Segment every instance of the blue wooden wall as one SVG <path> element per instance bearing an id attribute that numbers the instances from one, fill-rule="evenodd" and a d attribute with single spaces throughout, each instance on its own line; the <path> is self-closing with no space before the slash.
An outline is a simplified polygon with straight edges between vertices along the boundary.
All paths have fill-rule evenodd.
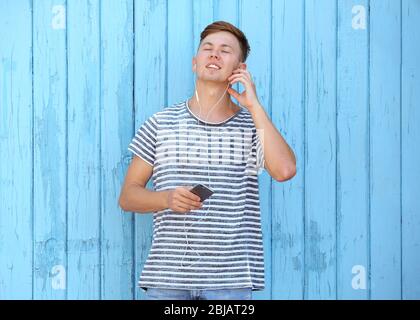
<path id="1" fill-rule="evenodd" d="M 1 0 L 0 8 L 0 299 L 142 299 L 145 295 L 136 285 L 151 243 L 152 214 L 124 213 L 118 206 L 118 196 L 131 156 L 127 147 L 136 129 L 150 115 L 168 105 L 179 102 L 192 95 L 194 86 L 191 62 L 204 26 L 216 20 L 226 20 L 240 27 L 248 37 L 251 47 L 248 67 L 255 80 L 260 100 L 297 156 L 297 176 L 283 184 L 273 181 L 266 172 L 259 176 L 266 266 L 266 290 L 254 293 L 254 299 L 420 299 L 420 0 L 171 0 L 165 1 Z"/>

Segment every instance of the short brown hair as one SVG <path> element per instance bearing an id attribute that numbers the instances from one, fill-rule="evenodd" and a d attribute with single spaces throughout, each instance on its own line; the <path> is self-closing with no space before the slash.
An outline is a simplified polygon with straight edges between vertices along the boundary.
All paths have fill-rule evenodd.
<path id="1" fill-rule="evenodd" d="M 217 21 L 212 23 L 205 27 L 205 29 L 201 32 L 200 37 L 200 45 L 204 38 L 209 35 L 216 32 L 225 31 L 229 32 L 235 36 L 239 42 L 242 53 L 241 58 L 242 58 L 241 62 L 245 62 L 248 56 L 250 51 L 250 47 L 247 39 L 243 32 L 239 29 L 233 25 L 228 22 L 222 21 Z"/>

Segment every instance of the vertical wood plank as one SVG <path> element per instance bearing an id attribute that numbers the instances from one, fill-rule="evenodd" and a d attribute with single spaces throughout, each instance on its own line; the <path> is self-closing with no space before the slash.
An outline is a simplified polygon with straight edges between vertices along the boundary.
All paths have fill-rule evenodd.
<path id="1" fill-rule="evenodd" d="M 140 125 L 150 116 L 156 112 L 163 109 L 167 102 L 167 90 L 165 81 L 167 76 L 167 23 L 167 4 L 165 0 L 155 1 L 135 1 L 135 80 L 134 87 L 135 119 L 134 126 L 130 140 L 126 144 L 126 148 Z M 152 212 L 148 214 L 135 214 L 135 269 L 136 299 L 143 299 L 145 294 L 142 290 L 138 288 L 138 281 L 145 262 L 151 247 L 153 224 L 153 219 Z M 172 26 L 172 32 L 179 33 L 178 26 L 182 20 L 178 20 L 178 15 L 176 25 Z M 153 190 L 153 185 L 151 180 L 146 187 Z M 176 80 L 171 86 L 176 84 L 179 80 Z M 176 66 L 177 62 L 171 66 Z"/>
<path id="2" fill-rule="evenodd" d="M 250 54 L 246 62 L 247 68 L 253 77 L 259 100 L 265 109 L 267 114 L 271 116 L 271 49 L 271 0 L 260 1 L 244 0 L 240 2 L 240 11 L 239 16 L 240 22 L 238 26 L 246 35 L 251 48 Z M 272 271 L 271 264 L 272 260 L 271 247 L 271 207 L 272 203 L 271 194 L 271 178 L 265 169 L 258 177 L 259 182 L 261 219 L 264 249 L 265 277 L 265 290 L 252 293 L 254 299 L 270 299 L 272 294 L 272 289 L 271 285 L 272 277 Z M 239 93 L 244 90 L 242 83 L 239 87 Z"/>
<path id="3" fill-rule="evenodd" d="M 133 235 L 133 215 L 124 213 L 118 206 L 118 198 L 128 165 L 130 156 L 127 146 L 132 139 L 133 113 L 133 38 L 133 0 L 124 0 L 122 1 L 108 1 L 102 2 L 101 13 L 101 169 L 102 210 L 101 263 L 103 267 L 101 278 L 101 299 L 133 299 L 136 283 L 134 278 Z"/>
<path id="4" fill-rule="evenodd" d="M 66 48 L 65 1 L 35 1 L 33 10 L 34 40 L 33 54 L 34 68 L 34 177 L 35 184 L 34 191 L 34 299 L 66 299 L 66 272 L 67 266 L 66 243 L 66 198 L 66 109 L 67 91 Z"/>
<path id="5" fill-rule="evenodd" d="M 100 40 L 99 28 L 100 24 L 100 6 L 99 1 L 79 1 L 68 2 L 68 130 L 68 273 L 68 299 L 100 299 L 100 230 L 101 226 L 100 215 L 100 125 L 100 50 L 99 46 Z"/>
<path id="6" fill-rule="evenodd" d="M 282 183 L 273 182 L 272 205 L 272 299 L 303 299 L 304 241 L 303 219 L 304 211 L 303 203 L 304 175 L 304 130 L 304 93 L 303 89 L 304 79 L 303 43 L 304 39 L 304 0 L 294 1 L 280 0 L 282 1 L 273 1 L 273 11 L 272 60 L 272 121 L 293 150 L 297 159 L 297 175 L 290 180 Z"/>
<path id="7" fill-rule="evenodd" d="M 400 2 L 391 0 L 371 0 L 370 37 L 370 174 L 371 178 L 370 189 L 371 224 L 371 247 L 370 252 L 371 270 L 371 299 L 401 299 L 401 221 L 400 200 L 401 195 L 400 182 L 401 173 L 400 168 L 400 103 L 401 21 Z"/>
<path id="8" fill-rule="evenodd" d="M 336 175 L 336 115 L 336 2 L 332 0 L 325 0 L 321 1 L 307 0 L 305 11 L 305 108 L 305 215 L 305 299 L 334 299 L 336 295 Z"/>
<path id="9" fill-rule="evenodd" d="M 0 299 L 32 299 L 33 237 L 32 231 L 33 223 L 32 193 L 33 189 L 33 138 L 32 63 L 32 26 L 31 1 L 0 1 L 0 8 L 0 150 L 1 160 L 0 167 Z"/>
<path id="10" fill-rule="evenodd" d="M 192 71 L 192 59 L 196 45 L 193 41 L 193 0 L 179 0 L 177 1 L 168 1 L 167 50 L 167 76 L 166 80 L 167 92 L 167 104 L 172 104 L 181 102 L 191 96 L 194 85 L 194 75 Z"/>
<path id="11" fill-rule="evenodd" d="M 338 2 L 337 15 L 337 138 L 336 146 L 337 152 L 337 245 L 337 299 L 364 299 L 368 298 L 369 246 L 369 201 L 368 196 L 369 168 L 368 95 L 368 16 L 369 12 L 368 1 L 361 1 L 347 0 Z M 353 281 L 353 277 L 361 277 L 360 287 Z M 361 27 L 365 23 L 365 28 Z"/>
<path id="12" fill-rule="evenodd" d="M 200 40 L 200 33 L 206 26 L 214 21 L 213 12 L 214 14 L 213 0 L 204 0 L 200 1 L 192 1 L 193 7 L 193 40 L 192 38 L 193 44 L 193 55 L 196 55 L 198 47 Z M 190 73 L 194 73 L 190 67 Z M 192 55 L 190 57 L 192 60 Z"/>
<path id="13" fill-rule="evenodd" d="M 420 64 L 419 60 L 420 52 L 420 2 L 411 0 L 402 0 L 402 94 L 402 111 L 402 149 L 401 153 L 402 161 L 401 177 L 402 181 L 402 270 L 402 299 L 420 299 L 420 294 L 420 215 L 420 189 L 419 185 L 420 177 L 420 154 L 419 150 L 420 142 Z"/>
<path id="14" fill-rule="evenodd" d="M 224 1 L 226 0 L 213 0 L 213 17 L 214 21 L 220 21 L 218 20 L 226 21 L 234 25 L 238 25 L 238 0 Z"/>

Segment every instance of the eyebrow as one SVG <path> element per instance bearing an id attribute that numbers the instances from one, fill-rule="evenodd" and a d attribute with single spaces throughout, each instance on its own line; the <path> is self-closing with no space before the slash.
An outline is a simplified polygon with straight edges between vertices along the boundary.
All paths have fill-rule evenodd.
<path id="1" fill-rule="evenodd" d="M 226 44 L 221 44 L 222 47 L 228 47 L 232 49 L 233 51 L 233 49 L 230 45 Z M 205 44 L 213 45 L 213 43 L 207 41 L 203 43 L 202 46 L 207 45 Z"/>

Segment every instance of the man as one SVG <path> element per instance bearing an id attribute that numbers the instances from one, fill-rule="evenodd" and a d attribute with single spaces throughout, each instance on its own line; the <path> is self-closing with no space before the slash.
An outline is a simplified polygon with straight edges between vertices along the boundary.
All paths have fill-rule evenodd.
<path id="1" fill-rule="evenodd" d="M 201 40 L 196 56 L 192 58 L 193 70 L 196 74 L 195 95 L 183 102 L 167 107 L 148 118 L 138 130 L 128 148 L 135 155 L 128 170 L 118 203 L 124 211 L 144 213 L 153 212 L 153 237 L 152 246 L 140 278 L 139 286 L 145 290 L 148 299 L 251 299 L 251 292 L 264 289 L 264 267 L 257 173 L 264 168 L 277 181 L 286 181 L 296 174 L 296 160 L 293 152 L 269 119 L 257 97 L 255 85 L 245 63 L 250 48 L 244 33 L 228 22 L 218 21 L 207 26 L 201 34 Z M 215 192 L 204 201 L 190 190 L 195 184 L 203 184 Z M 241 82 L 245 89 L 241 94 L 236 91 L 230 85 Z M 144 187 L 152 176 L 154 190 L 148 190 Z M 237 100 L 242 107 L 232 102 L 231 96 Z"/>

